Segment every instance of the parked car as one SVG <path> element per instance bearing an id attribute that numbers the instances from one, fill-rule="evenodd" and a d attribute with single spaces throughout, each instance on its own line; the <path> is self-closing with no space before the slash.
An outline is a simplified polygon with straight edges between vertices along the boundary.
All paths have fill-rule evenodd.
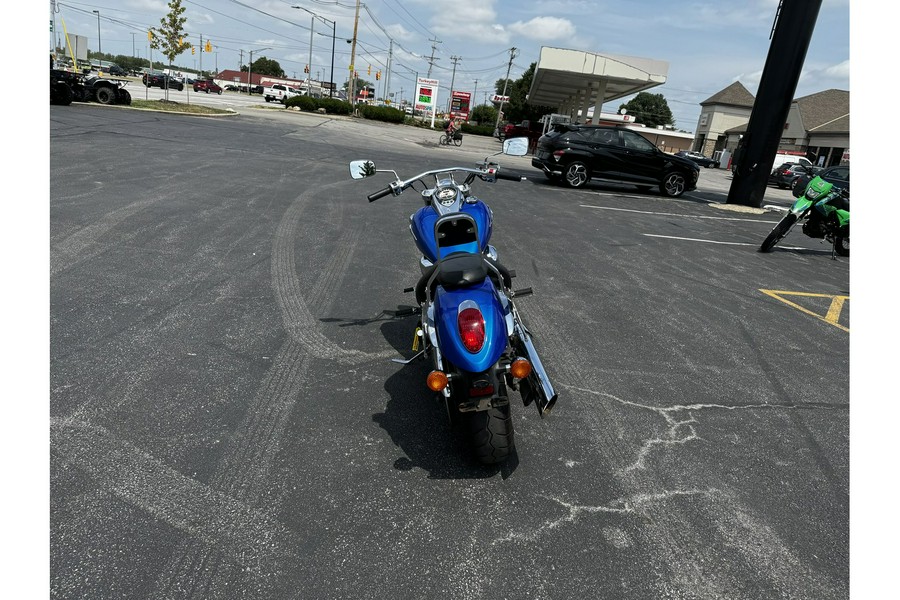
<path id="1" fill-rule="evenodd" d="M 823 169 L 816 167 L 808 166 L 795 163 L 787 162 L 773 169 L 768 178 L 768 183 L 777 185 L 778 189 L 785 189 L 792 188 L 797 179 L 811 172 L 815 174 Z"/>
<path id="2" fill-rule="evenodd" d="M 819 177 L 834 185 L 850 191 L 849 164 L 844 164 L 827 168 L 817 173 Z M 805 173 L 795 180 L 791 188 L 793 196 L 800 197 L 804 192 L 809 182 L 816 174 Z"/>
<path id="3" fill-rule="evenodd" d="M 146 87 L 158 87 L 164 89 L 168 88 L 180 91 L 184 90 L 184 84 L 174 78 L 162 73 L 148 73 L 143 75 L 142 82 Z"/>
<path id="4" fill-rule="evenodd" d="M 705 168 L 713 167 L 714 168 L 719 168 L 720 164 L 719 162 L 700 153 L 691 151 L 681 151 L 674 154 L 690 160 Z"/>
<path id="5" fill-rule="evenodd" d="M 554 129 L 539 138 L 532 166 L 541 169 L 551 181 L 560 181 L 573 188 L 583 187 L 590 179 L 602 179 L 633 184 L 644 191 L 657 186 L 665 196 L 676 197 L 696 188 L 700 168 L 695 162 L 675 155 L 664 153 L 648 140 L 636 132 L 616 126 L 557 124 Z"/>
<path id="6" fill-rule="evenodd" d="M 200 80 L 193 83 L 193 92 L 203 92 L 207 93 L 214 92 L 212 93 L 222 94 L 223 90 L 221 87 L 212 80 Z"/>

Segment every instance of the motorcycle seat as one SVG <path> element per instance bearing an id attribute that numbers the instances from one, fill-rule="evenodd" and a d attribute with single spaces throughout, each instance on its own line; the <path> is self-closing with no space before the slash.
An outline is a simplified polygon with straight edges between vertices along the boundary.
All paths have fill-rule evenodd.
<path id="1" fill-rule="evenodd" d="M 481 254 L 457 253 L 449 256 L 440 261 L 435 265 L 437 273 L 436 283 L 447 288 L 461 287 L 482 282 L 487 276 L 487 269 L 484 262 L 484 258 Z"/>
<path id="2" fill-rule="evenodd" d="M 507 269 L 489 258 L 481 254 L 463 253 L 456 253 L 445 258 L 431 267 L 423 274 L 415 288 L 417 302 L 422 303 L 426 298 L 426 288 L 433 275 L 437 272 L 432 283 L 431 292 L 433 296 L 436 285 L 440 285 L 447 289 L 452 289 L 480 283 L 489 276 L 497 276 L 488 266 L 488 261 L 500 271 L 505 287 L 511 287 L 511 278 Z"/>

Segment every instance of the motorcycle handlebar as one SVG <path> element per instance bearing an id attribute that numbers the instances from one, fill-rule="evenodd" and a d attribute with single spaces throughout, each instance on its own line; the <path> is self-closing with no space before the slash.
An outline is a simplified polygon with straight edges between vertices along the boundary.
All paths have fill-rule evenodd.
<path id="1" fill-rule="evenodd" d="M 373 202 L 388 195 L 392 193 L 392 189 L 389 187 L 384 189 L 377 192 L 371 194 L 367 196 L 368 202 Z"/>
<path id="2" fill-rule="evenodd" d="M 513 175 L 502 172 L 498 172 L 496 176 L 497 179 L 509 180 L 510 181 L 520 182 L 526 180 L 526 177 L 518 175 Z"/>

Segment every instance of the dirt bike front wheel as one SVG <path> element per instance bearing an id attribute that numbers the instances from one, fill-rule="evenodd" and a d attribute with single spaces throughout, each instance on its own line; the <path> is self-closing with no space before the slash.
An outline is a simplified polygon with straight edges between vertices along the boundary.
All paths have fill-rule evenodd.
<path id="1" fill-rule="evenodd" d="M 759 249 L 760 252 L 769 252 L 775 245 L 777 243 L 784 238 L 797 220 L 797 216 L 794 214 L 788 214 L 776 225 L 762 243 Z"/>

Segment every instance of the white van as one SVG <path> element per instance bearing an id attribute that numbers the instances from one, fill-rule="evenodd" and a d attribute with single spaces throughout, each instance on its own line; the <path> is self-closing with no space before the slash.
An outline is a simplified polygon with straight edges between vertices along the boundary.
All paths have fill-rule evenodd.
<path id="1" fill-rule="evenodd" d="M 802 166 L 806 166 L 810 167 L 814 166 L 811 161 L 802 156 L 781 153 L 777 153 L 773 162 L 772 169 L 776 169 L 784 163 L 789 162 L 798 163 Z"/>

